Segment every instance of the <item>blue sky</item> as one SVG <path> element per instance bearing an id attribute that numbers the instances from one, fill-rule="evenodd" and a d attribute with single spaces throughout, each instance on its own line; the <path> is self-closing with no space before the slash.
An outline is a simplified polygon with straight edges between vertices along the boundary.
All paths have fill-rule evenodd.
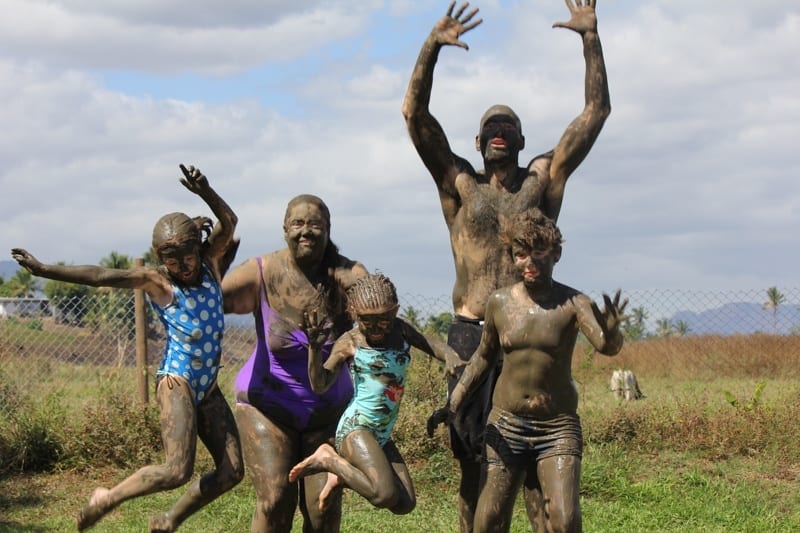
<path id="1" fill-rule="evenodd" d="M 451 292 L 454 267 L 434 184 L 410 143 L 399 108 L 422 41 L 447 8 L 448 1 L 316 1 L 0 0 L 0 119 L 3 125 L 0 146 L 0 248 L 25 247 L 45 262 L 95 263 L 112 250 L 135 256 L 146 250 L 153 223 L 167 211 L 208 214 L 208 208 L 179 185 L 178 163 L 198 165 L 239 215 L 242 245 L 236 262 L 283 246 L 281 224 L 286 203 L 293 195 L 308 192 L 322 196 L 333 212 L 332 237 L 343 253 L 391 276 L 401 292 L 440 297 Z M 798 287 L 800 190 L 796 142 L 800 135 L 800 3 L 783 1 L 598 0 L 599 29 L 609 76 L 613 111 L 589 156 L 569 180 L 559 223 L 567 241 L 554 277 L 586 291 L 662 288 L 718 290 Z M 527 142 L 521 163 L 551 148 L 583 106 L 583 58 L 579 36 L 550 26 L 569 17 L 562 0 L 475 2 L 485 23 L 463 37 L 471 49 L 445 48 L 436 69 L 431 110 L 444 127 L 455 152 L 482 166 L 472 144 L 480 115 L 491 104 L 508 103 L 520 114 Z"/>

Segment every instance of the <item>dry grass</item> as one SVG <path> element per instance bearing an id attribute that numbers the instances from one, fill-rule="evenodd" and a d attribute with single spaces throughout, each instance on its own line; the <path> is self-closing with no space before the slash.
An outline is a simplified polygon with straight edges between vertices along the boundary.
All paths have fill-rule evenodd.
<path id="1" fill-rule="evenodd" d="M 772 378 L 795 379 L 800 378 L 800 335 L 785 336 L 763 334 L 722 336 L 715 335 L 657 338 L 627 342 L 619 354 L 612 358 L 601 356 L 593 357 L 592 367 L 599 371 L 620 367 L 633 369 L 637 376 L 652 378 L 670 378 L 674 380 L 707 381 L 723 378 Z M 576 350 L 575 359 L 578 364 L 585 359 L 587 348 L 582 344 Z"/>

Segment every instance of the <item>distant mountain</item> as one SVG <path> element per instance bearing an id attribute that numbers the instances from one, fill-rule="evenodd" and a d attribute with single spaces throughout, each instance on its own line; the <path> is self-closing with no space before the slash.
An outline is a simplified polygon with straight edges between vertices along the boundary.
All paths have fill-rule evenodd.
<path id="1" fill-rule="evenodd" d="M 3 279 L 7 280 L 15 274 L 15 272 L 21 268 L 19 264 L 15 261 L 11 260 L 4 260 L 0 262 L 0 275 Z"/>
<path id="2" fill-rule="evenodd" d="M 800 327 L 800 305 L 781 305 L 774 316 L 771 309 L 763 309 L 761 304 L 749 302 L 727 303 L 720 307 L 699 312 L 681 311 L 674 314 L 671 319 L 672 323 L 681 320 L 689 324 L 690 334 L 747 334 L 759 332 L 768 333 L 788 334 L 796 327 Z"/>

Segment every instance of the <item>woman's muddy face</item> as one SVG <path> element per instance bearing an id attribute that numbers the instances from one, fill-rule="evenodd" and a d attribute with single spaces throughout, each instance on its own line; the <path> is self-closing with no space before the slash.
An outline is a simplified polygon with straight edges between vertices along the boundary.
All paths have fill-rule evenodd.
<path id="1" fill-rule="evenodd" d="M 329 239 L 329 227 L 322 211 L 318 206 L 312 203 L 301 203 L 292 207 L 287 214 L 284 224 L 285 240 L 290 251 L 297 262 L 302 263 L 314 263 L 322 261 Z"/>
<path id="2" fill-rule="evenodd" d="M 188 243 L 162 248 L 157 254 L 160 260 L 164 264 L 172 279 L 177 283 L 183 285 L 197 285 L 200 281 L 200 264 L 199 247 L 197 243 L 193 241 Z"/>

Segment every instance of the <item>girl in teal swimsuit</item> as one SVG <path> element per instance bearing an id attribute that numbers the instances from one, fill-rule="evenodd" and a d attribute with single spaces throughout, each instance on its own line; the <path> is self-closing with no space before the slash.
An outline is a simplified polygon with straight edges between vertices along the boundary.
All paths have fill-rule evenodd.
<path id="1" fill-rule="evenodd" d="M 78 530 L 89 528 L 122 502 L 139 496 L 172 489 L 187 484 L 193 473 L 198 437 L 206 446 L 215 463 L 215 469 L 193 482 L 186 492 L 168 512 L 151 516 L 149 527 L 150 532 L 172 532 L 193 513 L 236 485 L 242 479 L 244 471 L 239 435 L 232 412 L 217 385 L 216 378 L 220 363 L 222 333 L 224 328 L 220 281 L 235 255 L 239 243 L 233 236 L 238 217 L 211 187 L 206 177 L 197 169 L 180 165 L 184 178 L 182 184 L 205 201 L 220 221 L 215 225 L 206 217 L 191 218 L 183 213 L 171 213 L 160 218 L 153 231 L 152 246 L 161 266 L 114 269 L 91 265 L 44 265 L 24 249 L 12 249 L 12 257 L 34 275 L 57 280 L 94 286 L 144 290 L 165 326 L 167 339 L 163 361 L 157 373 L 156 395 L 160 411 L 160 421 L 166 458 L 164 464 L 145 466 L 111 489 L 98 487 L 77 517 Z"/>
<path id="2" fill-rule="evenodd" d="M 377 507 L 386 508 L 396 514 L 405 514 L 414 509 L 416 503 L 413 485 L 403 458 L 391 439 L 391 432 L 397 418 L 412 346 L 445 363 L 448 372 L 453 373 L 456 365 L 462 364 L 459 357 L 443 340 L 426 337 L 407 322 L 397 317 L 399 306 L 395 287 L 388 278 L 379 273 L 358 279 L 347 293 L 350 310 L 357 323 L 356 327 L 341 336 L 334 345 L 330 356 L 323 364 L 321 347 L 328 330 L 320 324 L 319 317 L 311 316 L 306 319 L 310 342 L 308 367 L 311 386 L 315 392 L 321 393 L 335 383 L 343 366 L 349 365 L 355 393 L 339 422 L 336 435 L 336 449 L 324 443 L 310 456 L 295 466 L 289 473 L 290 482 L 316 472 L 329 471 L 328 481 L 319 498 L 321 508 L 325 507 L 326 497 L 336 485 L 343 484 L 359 493 Z"/>

